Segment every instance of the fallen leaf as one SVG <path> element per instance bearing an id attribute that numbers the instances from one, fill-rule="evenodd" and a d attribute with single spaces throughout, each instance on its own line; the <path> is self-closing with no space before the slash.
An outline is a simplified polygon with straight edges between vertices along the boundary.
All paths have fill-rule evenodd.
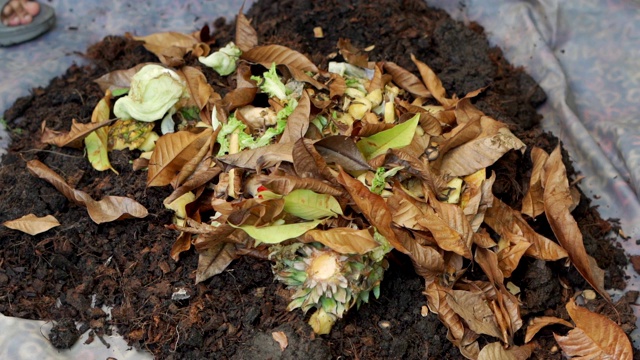
<path id="1" fill-rule="evenodd" d="M 364 254 L 380 246 L 374 239 L 369 230 L 339 227 L 325 230 L 311 230 L 306 233 L 304 239 L 305 242 L 319 242 L 339 253 L 344 254 Z"/>
<path id="2" fill-rule="evenodd" d="M 461 318 L 465 320 L 470 329 L 477 333 L 493 336 L 502 340 L 502 334 L 496 320 L 496 316 L 488 305 L 482 294 L 474 293 L 468 291 L 458 290 L 451 290 L 446 293 L 446 300 L 449 305 Z"/>
<path id="3" fill-rule="evenodd" d="M 494 197 L 492 206 L 488 208 L 485 217 L 485 223 L 501 236 L 521 236 L 525 241 L 529 242 L 533 245 L 525 253 L 529 256 L 548 261 L 553 261 L 561 259 L 568 256 L 567 251 L 551 240 L 535 232 L 516 210 L 511 209 L 510 207 L 498 199 Z"/>
<path id="4" fill-rule="evenodd" d="M 143 41 L 146 49 L 156 55 L 164 65 L 172 67 L 178 67 L 184 63 L 184 57 L 188 51 L 192 51 L 195 47 L 199 45 L 199 41 L 191 35 L 175 32 L 160 32 L 145 36 L 140 37 L 128 35 L 135 40 Z M 207 56 L 209 51 L 208 50 L 200 56 Z M 203 44 L 207 49 L 209 47 Z"/>
<path id="5" fill-rule="evenodd" d="M 421 75 L 423 81 L 429 91 L 437 101 L 445 107 L 449 107 L 455 105 L 455 100 L 446 97 L 446 91 L 443 86 L 441 81 L 429 66 L 424 63 L 416 58 L 412 53 L 411 58 L 416 65 Z"/>
<path id="6" fill-rule="evenodd" d="M 309 139 L 301 138 L 296 141 L 296 142 L 292 150 L 292 158 L 295 171 L 300 178 L 322 178 L 322 173 L 317 163 L 322 163 L 325 161 L 313 146 L 313 144 Z M 324 166 L 326 167 L 326 162 Z"/>
<path id="7" fill-rule="evenodd" d="M 51 215 L 47 215 L 43 217 L 38 217 L 33 214 L 29 214 L 14 220 L 5 221 L 2 225 L 8 228 L 15 230 L 21 231 L 30 235 L 36 235 L 47 231 L 55 227 L 61 225 L 55 217 Z"/>
<path id="8" fill-rule="evenodd" d="M 359 181 L 353 178 L 341 169 L 340 173 L 337 179 L 344 187 L 370 224 L 376 228 L 380 234 L 384 236 L 394 248 L 406 254 L 410 253 L 397 238 L 391 227 L 392 215 L 386 203 L 382 197 L 373 193 L 364 185 Z"/>
<path id="9" fill-rule="evenodd" d="M 71 128 L 69 132 L 61 131 L 56 131 L 46 128 L 46 122 L 42 122 L 42 131 L 41 142 L 54 145 L 61 147 L 65 147 L 82 148 L 83 144 L 82 143 L 85 137 L 96 130 L 113 123 L 116 119 L 113 119 L 96 123 L 80 123 L 73 119 Z"/>
<path id="10" fill-rule="evenodd" d="M 147 178 L 147 186 L 164 186 L 170 184 L 172 180 L 180 171 L 185 164 L 199 153 L 201 149 L 207 142 L 212 135 L 212 130 L 208 128 L 199 133 L 194 133 L 187 131 L 179 131 L 175 133 L 167 134 L 159 138 L 157 142 L 149 163 Z"/>
<path id="11" fill-rule="evenodd" d="M 406 250 L 406 252 L 410 257 L 414 266 L 416 273 L 424 278 L 428 281 L 431 281 L 444 273 L 445 266 L 445 262 L 443 257 L 439 250 L 431 246 L 419 244 L 415 239 L 409 239 L 405 238 L 400 240 L 400 241 Z"/>
<path id="12" fill-rule="evenodd" d="M 569 211 L 572 201 L 565 167 L 562 161 L 562 155 L 559 145 L 551 154 L 544 167 L 545 176 L 543 184 L 544 190 L 544 210 L 548 221 L 559 242 L 566 251 L 571 262 L 590 285 L 607 300 L 612 301 L 604 288 L 604 273 L 586 252 L 583 242 L 583 238 L 577 223 Z"/>
<path id="13" fill-rule="evenodd" d="M 379 155 L 383 154 L 390 149 L 396 149 L 404 147 L 410 144 L 413 138 L 419 121 L 420 115 L 416 114 L 413 118 L 395 126 L 392 128 L 362 139 L 356 144 L 359 149 L 366 159 L 371 159 Z"/>
<path id="14" fill-rule="evenodd" d="M 112 196 L 105 196 L 99 201 L 95 201 L 86 193 L 82 191 L 74 189 L 60 176 L 44 164 L 37 160 L 32 160 L 27 163 L 27 167 L 30 172 L 36 176 L 50 183 L 68 199 L 77 204 L 86 207 L 89 215 L 96 224 L 99 224 L 132 217 L 143 218 L 147 216 L 148 212 L 146 208 L 134 200 L 126 197 Z"/>
<path id="15" fill-rule="evenodd" d="M 117 174 L 119 173 L 111 166 L 108 156 L 108 140 L 109 130 L 106 126 L 98 129 L 87 135 L 84 140 L 87 154 L 87 156 L 93 168 L 99 171 L 111 169 Z M 91 123 L 101 123 L 109 120 L 111 109 L 111 92 L 107 90 L 104 97 L 97 104 L 92 113 Z"/>
<path id="16" fill-rule="evenodd" d="M 415 96 L 428 98 L 432 96 L 431 93 L 417 76 L 393 62 L 384 62 L 384 70 L 392 76 L 392 81 L 397 85 Z"/>
<path id="17" fill-rule="evenodd" d="M 251 104 L 253 102 L 258 91 L 258 88 L 255 81 L 249 78 L 252 76 L 250 66 L 243 62 L 237 65 L 236 76 L 237 83 L 235 88 L 227 93 L 223 99 L 223 103 L 226 104 L 226 110 L 230 112 L 237 108 Z"/>
<path id="18" fill-rule="evenodd" d="M 577 306 L 572 298 L 566 305 L 569 315 L 576 325 L 576 328 L 572 330 L 565 336 L 553 335 L 563 351 L 569 358 L 592 359 L 608 359 L 631 360 L 633 356 L 632 346 L 625 332 L 614 322 L 605 316 L 590 311 L 585 308 Z"/>
<path id="19" fill-rule="evenodd" d="M 102 92 L 111 91 L 112 93 L 117 90 L 126 89 L 130 88 L 132 78 L 141 68 L 151 63 L 141 63 L 131 68 L 123 70 L 115 70 L 108 73 L 93 81 L 99 85 Z"/>
<path id="20" fill-rule="evenodd" d="M 498 264 L 505 277 L 510 277 L 512 273 L 517 267 L 519 264 L 520 260 L 525 253 L 532 245 L 531 243 L 524 241 L 511 244 L 498 252 Z"/>
<path id="21" fill-rule="evenodd" d="M 288 344 L 288 339 L 285 333 L 281 331 L 276 331 L 278 332 L 272 332 L 272 336 L 275 341 L 279 344 L 281 351 L 283 351 L 287 348 Z"/>
<path id="22" fill-rule="evenodd" d="M 241 58 L 248 61 L 261 64 L 267 69 L 271 68 L 273 62 L 277 65 L 285 65 L 299 70 L 317 73 L 318 69 L 315 64 L 302 54 L 285 46 L 273 44 L 275 45 L 256 46 L 241 55 Z"/>
<path id="23" fill-rule="evenodd" d="M 252 27 L 250 22 L 243 13 L 244 4 L 240 8 L 240 9 L 236 18 L 236 24 L 235 43 L 238 48 L 244 52 L 248 51 L 258 45 L 258 38 L 256 30 Z"/>
<path id="24" fill-rule="evenodd" d="M 191 244 L 192 234 L 183 232 L 182 231 L 172 246 L 170 253 L 171 258 L 175 261 L 179 261 L 179 257 L 181 252 L 187 251 L 191 248 L 192 242 Z"/>
<path id="25" fill-rule="evenodd" d="M 314 147 L 327 163 L 334 163 L 340 166 L 346 170 L 352 172 L 356 171 L 369 170 L 371 167 L 358 149 L 358 148 L 351 138 L 343 135 L 327 136 L 314 144 Z"/>
<path id="26" fill-rule="evenodd" d="M 537 333 L 544 327 L 550 325 L 560 324 L 572 328 L 575 326 L 567 321 L 563 319 L 555 317 L 549 316 L 543 316 L 531 319 L 527 328 L 525 336 L 525 343 L 530 342 Z"/>
<path id="27" fill-rule="evenodd" d="M 334 187 L 326 183 L 321 180 L 309 178 L 305 179 L 293 176 L 281 175 L 282 176 L 276 175 L 260 175 L 258 178 L 258 182 L 274 192 L 282 195 L 286 195 L 297 189 L 305 189 L 314 191 L 318 193 L 334 196 L 339 196 L 344 195 L 344 192 L 340 189 Z"/>
<path id="28" fill-rule="evenodd" d="M 228 266 L 236 257 L 236 245 L 232 243 L 218 243 L 214 247 L 204 250 L 199 254 L 198 265 L 196 272 L 196 278 L 195 283 L 197 284 L 210 278 L 224 271 Z"/>
<path id="29" fill-rule="evenodd" d="M 511 132 L 508 128 L 502 127 L 494 133 L 490 133 L 465 143 L 448 151 L 442 158 L 440 170 L 443 174 L 448 174 L 453 177 L 466 176 L 491 165 L 501 157 L 509 150 L 519 150 L 524 148 L 525 144 L 514 135 Z"/>
<path id="30" fill-rule="evenodd" d="M 384 87 L 385 83 L 383 79 L 382 71 L 377 63 L 376 65 L 375 63 L 374 69 L 374 73 L 372 78 L 369 83 L 369 84 L 366 89 L 368 94 L 376 90 L 381 90 L 383 94 L 384 92 Z"/>
<path id="31" fill-rule="evenodd" d="M 284 211 L 290 214 L 306 220 L 314 220 L 329 217 L 334 217 L 338 215 L 342 215 L 342 210 L 339 203 L 333 196 L 322 193 L 317 193 L 313 191 L 305 189 L 296 189 L 283 197 L 284 201 Z"/>
<path id="32" fill-rule="evenodd" d="M 451 335 L 454 339 L 463 339 L 465 332 L 465 325 L 459 315 L 452 309 L 447 300 L 447 289 L 435 281 L 427 285 L 425 291 L 428 307 L 431 312 L 436 313 L 443 324 L 448 328 Z"/>
<path id="33" fill-rule="evenodd" d="M 533 218 L 538 216 L 544 212 L 544 190 L 542 186 L 542 181 L 545 176 L 544 173 L 544 166 L 549 156 L 545 151 L 538 147 L 534 147 L 531 152 L 531 159 L 533 163 L 533 167 L 531 177 L 529 181 L 529 188 L 522 201 L 522 207 L 521 212 Z"/>
<path id="34" fill-rule="evenodd" d="M 537 345 L 532 343 L 527 345 L 519 346 L 512 345 L 507 350 L 500 342 L 495 342 L 486 345 L 479 353 L 477 360 L 525 360 L 529 358 Z"/>
<path id="35" fill-rule="evenodd" d="M 287 123 L 279 141 L 279 143 L 295 142 L 299 139 L 303 138 L 310 124 L 309 119 L 311 107 L 309 97 L 306 91 L 303 91 L 301 98 L 299 100 L 298 104 L 291 114 L 287 119 Z"/>
<path id="36" fill-rule="evenodd" d="M 316 227 L 324 221 L 322 220 L 315 220 L 315 221 L 295 223 L 291 224 L 259 226 L 249 225 L 232 226 L 243 230 L 251 237 L 255 240 L 255 247 L 263 243 L 268 244 L 277 244 L 289 239 L 296 238 L 304 234 L 308 231 Z"/>
<path id="37" fill-rule="evenodd" d="M 338 42 L 337 47 L 340 53 L 343 57 L 349 64 L 364 68 L 368 68 L 368 56 L 366 52 L 363 52 L 352 44 L 350 39 L 340 38 Z"/>
<path id="38" fill-rule="evenodd" d="M 178 74 L 184 79 L 190 96 L 185 106 L 197 106 L 200 111 L 206 106 L 214 92 L 213 88 L 209 85 L 205 76 L 199 69 L 189 66 L 185 66 L 178 70 L 177 69 Z"/>
<path id="39" fill-rule="evenodd" d="M 292 153 L 294 143 L 277 143 L 254 149 L 246 149 L 238 153 L 226 155 L 218 158 L 222 162 L 238 167 L 249 169 L 256 169 L 258 165 L 265 166 L 271 166 L 278 162 L 293 162 Z"/>
<path id="40" fill-rule="evenodd" d="M 451 251 L 468 259 L 472 258 L 470 246 L 460 233 L 450 227 L 448 223 L 432 212 L 428 212 L 418 219 L 417 223 L 429 230 L 433 236 L 439 247 L 446 251 Z"/>

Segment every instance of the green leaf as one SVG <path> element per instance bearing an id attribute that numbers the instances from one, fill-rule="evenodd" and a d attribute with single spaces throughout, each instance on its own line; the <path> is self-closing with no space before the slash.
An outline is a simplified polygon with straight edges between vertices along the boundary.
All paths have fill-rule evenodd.
<path id="1" fill-rule="evenodd" d="M 313 220 L 328 217 L 333 217 L 337 214 L 342 214 L 342 210 L 339 203 L 333 196 L 326 194 L 319 194 L 313 191 L 305 189 L 298 189 L 293 191 L 284 197 L 285 202 L 284 207 L 284 211 L 290 214 L 306 220 Z"/>
<path id="2" fill-rule="evenodd" d="M 364 138 L 357 142 L 357 146 L 364 156 L 368 160 L 385 153 L 388 149 L 401 148 L 410 144 L 412 140 L 419 121 L 419 114 L 416 114 L 413 118 L 388 130 L 382 131 L 371 136 Z"/>
<path id="3" fill-rule="evenodd" d="M 313 229 L 318 225 L 324 221 L 322 220 L 316 220 L 316 221 L 279 225 L 274 225 L 257 227 L 252 225 L 246 225 L 236 226 L 229 224 L 233 227 L 242 229 L 244 231 L 255 240 L 255 244 L 256 246 L 262 243 L 271 244 L 276 244 L 302 235 L 309 230 Z"/>
<path id="4" fill-rule="evenodd" d="M 117 97 L 128 94 L 130 88 L 117 88 L 112 91 L 112 95 L 113 97 Z"/>

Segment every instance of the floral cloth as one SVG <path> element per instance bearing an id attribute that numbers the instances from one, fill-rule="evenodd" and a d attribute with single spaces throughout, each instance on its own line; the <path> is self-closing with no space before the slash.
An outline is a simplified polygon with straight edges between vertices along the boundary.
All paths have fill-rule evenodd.
<path id="1" fill-rule="evenodd" d="M 575 167 L 585 176 L 581 183 L 582 188 L 595 202 L 604 218 L 619 218 L 624 232 L 633 239 L 621 242 L 629 254 L 640 255 L 640 247 L 633 241 L 640 238 L 640 203 L 637 196 L 640 191 L 640 60 L 640 2 L 632 0 L 587 0 L 578 2 L 555 0 L 522 1 L 518 0 L 426 0 L 430 5 L 445 9 L 455 18 L 462 21 L 476 21 L 484 27 L 492 43 L 502 48 L 506 56 L 513 64 L 523 66 L 546 91 L 549 101 L 538 111 L 544 116 L 543 127 L 561 138 L 575 163 Z M 0 115 L 19 97 L 27 95 L 33 87 L 45 86 L 50 79 L 63 73 L 73 63 L 85 63 L 79 54 L 106 35 L 130 32 L 136 35 L 145 35 L 161 31 L 191 32 L 220 16 L 234 17 L 244 0 L 196 1 L 192 0 L 94 1 L 49 0 L 48 4 L 56 9 L 57 27 L 40 38 L 14 47 L 0 49 Z M 50 347 L 40 334 L 38 325 L 15 326 L 21 321 L 0 316 L 0 357 L 10 359 L 33 358 L 34 353 L 43 359 L 88 358 L 80 341 L 71 352 L 59 353 Z M 21 341 L 8 333 L 19 330 L 32 335 L 29 341 Z M 631 269 L 630 289 L 640 289 L 640 282 Z M 0 151 L 7 146 L 8 136 L 0 130 Z M 126 358 L 148 358 L 141 353 L 126 352 Z M 254 2 L 246 0 L 245 10 Z"/>

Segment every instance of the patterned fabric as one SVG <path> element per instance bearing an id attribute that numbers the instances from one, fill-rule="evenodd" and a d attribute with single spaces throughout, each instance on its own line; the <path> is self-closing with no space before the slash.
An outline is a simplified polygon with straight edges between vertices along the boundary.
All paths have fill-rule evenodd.
<path id="1" fill-rule="evenodd" d="M 580 184 L 587 195 L 600 197 L 594 200 L 604 218 L 620 218 L 624 232 L 634 240 L 640 237 L 640 203 L 637 195 L 640 191 L 640 61 L 640 3 L 636 0 L 595 0 L 573 1 L 549 0 L 468 0 L 464 1 L 426 0 L 429 4 L 447 10 L 456 20 L 475 21 L 484 26 L 491 42 L 501 47 L 509 61 L 526 69 L 546 91 L 549 100 L 539 111 L 544 117 L 543 126 L 561 138 L 575 163 L 575 167 L 586 177 Z M 191 32 L 220 16 L 234 17 L 243 0 L 194 1 L 190 0 L 119 1 L 111 0 L 94 1 L 51 0 L 47 3 L 55 8 L 58 21 L 55 29 L 36 40 L 8 48 L 0 48 L 0 115 L 18 98 L 28 94 L 31 88 L 46 85 L 50 79 L 63 73 L 73 63 L 85 63 L 79 54 L 106 35 L 130 32 L 140 36 L 161 31 Z M 60 353 L 50 347 L 40 334 L 40 326 L 0 316 L 0 359 L 28 359 L 107 358 L 84 353 L 80 356 Z M 632 240 L 621 243 L 630 254 L 640 254 L 640 249 Z M 9 333 L 24 328 L 32 334 L 23 341 Z M 0 152 L 6 147 L 7 137 L 0 128 Z M 631 274 L 630 289 L 640 289 L 638 278 Z M 253 1 L 247 0 L 245 6 L 247 10 Z M 85 349 L 81 342 L 74 348 Z"/>

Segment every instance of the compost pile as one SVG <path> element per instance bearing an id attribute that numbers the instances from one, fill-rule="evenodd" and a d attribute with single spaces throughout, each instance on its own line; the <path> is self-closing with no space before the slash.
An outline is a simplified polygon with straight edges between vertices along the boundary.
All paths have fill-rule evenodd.
<path id="1" fill-rule="evenodd" d="M 625 256 L 608 235 L 613 226 L 601 219 L 578 188 L 576 176 L 555 136 L 540 131 L 535 107 L 545 100 L 544 93 L 526 74 L 505 62 L 499 49 L 489 48 L 479 26 L 466 27 L 420 2 L 366 4 L 260 1 L 228 26 L 222 18 L 194 34 L 162 33 L 139 37 L 109 37 L 87 51 L 94 65 L 70 68 L 66 75 L 19 101 L 4 114 L 14 138 L 0 172 L 2 186 L 0 288 L 0 312 L 12 316 L 82 322 L 98 338 L 116 327 L 130 342 L 163 358 L 391 358 L 555 358 L 604 354 L 626 359 L 633 355 L 627 335 L 636 323 L 630 308 L 637 294 L 628 294 L 614 304 L 605 289 L 624 287 Z M 61 325 L 51 338 L 56 346 L 68 346 L 78 334 Z M 113 307 L 110 318 L 100 307 Z"/>

